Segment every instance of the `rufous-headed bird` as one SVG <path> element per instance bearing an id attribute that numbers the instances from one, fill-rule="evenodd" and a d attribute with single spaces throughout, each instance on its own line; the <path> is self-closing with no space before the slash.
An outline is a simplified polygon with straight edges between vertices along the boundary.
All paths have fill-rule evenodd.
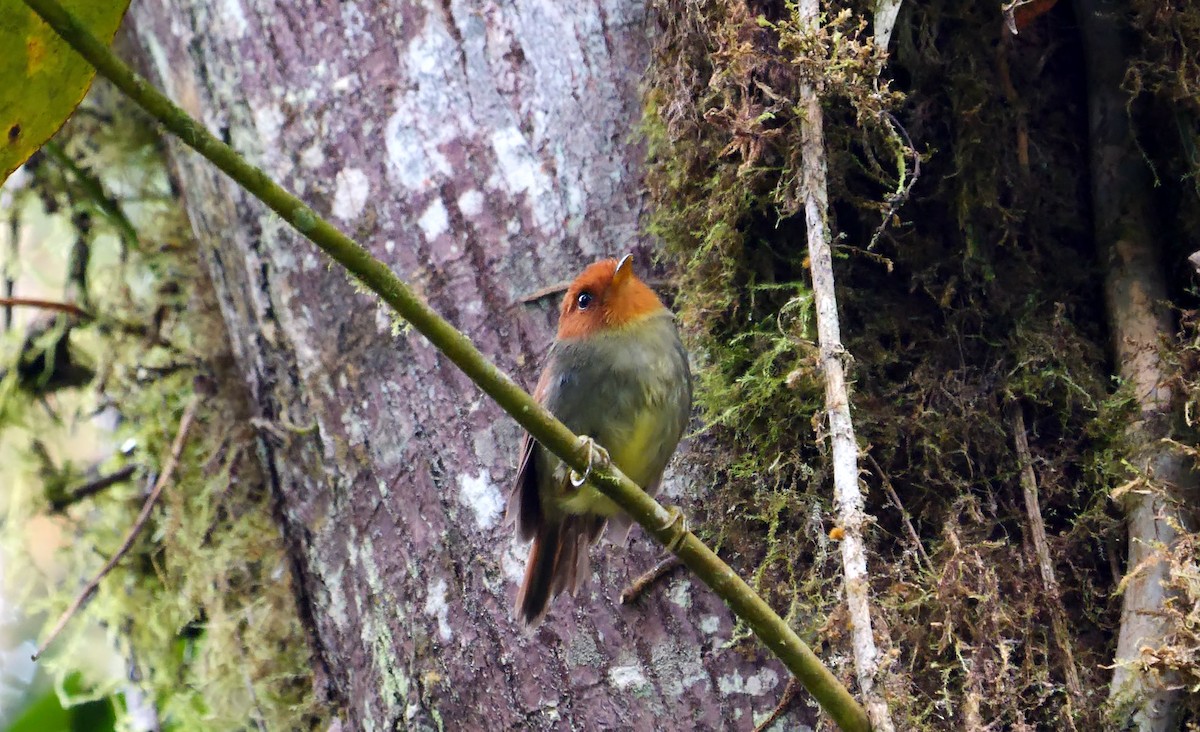
<path id="1" fill-rule="evenodd" d="M 577 435 L 593 438 L 621 471 L 653 496 L 690 417 L 692 394 L 688 361 L 672 316 L 655 293 L 634 274 L 630 255 L 619 260 L 609 259 L 590 264 L 571 284 L 562 302 L 556 338 L 534 393 L 535 398 Z M 550 600 L 566 589 L 574 593 L 590 573 L 587 555 L 609 521 L 627 528 L 630 519 L 596 488 L 572 475 L 570 468 L 526 434 L 522 446 L 520 467 L 508 506 L 523 540 L 533 540 L 516 604 L 517 617 L 530 626 L 543 618 Z"/>

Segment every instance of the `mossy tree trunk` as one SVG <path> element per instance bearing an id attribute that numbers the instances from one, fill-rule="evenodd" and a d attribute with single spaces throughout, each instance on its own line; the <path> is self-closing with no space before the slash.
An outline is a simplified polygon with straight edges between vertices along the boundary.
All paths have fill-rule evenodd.
<path id="1" fill-rule="evenodd" d="M 356 728 L 547 728 L 608 726 L 674 729 L 741 727 L 772 710 L 786 677 L 781 665 L 723 648 L 734 628 L 720 601 L 682 577 L 630 608 L 613 604 L 622 584 L 652 563 L 657 552 L 643 539 L 593 562 L 599 575 L 577 599 L 557 602 L 547 623 L 531 634 L 514 625 L 509 611 L 525 555 L 501 519 L 519 438 L 517 427 L 418 335 L 404 330 L 295 234 L 194 154 L 172 147 L 178 178 L 213 278 L 239 366 L 256 403 L 261 457 L 272 481 L 301 607 L 310 628 L 320 688 Z M 148 0 L 134 4 L 130 15 L 152 80 L 234 147 L 354 235 L 410 282 L 500 364 L 530 383 L 551 336 L 553 303 L 523 306 L 520 295 L 569 276 L 586 262 L 635 248 L 639 241 L 641 153 L 631 134 L 640 114 L 636 84 L 648 58 L 645 10 L 639 2 L 302 4 Z"/>
<path id="2" fill-rule="evenodd" d="M 1105 286 L 1114 350 L 1121 379 L 1132 386 L 1137 413 L 1128 431 L 1129 458 L 1137 482 L 1122 497 L 1128 532 L 1128 548 L 1120 629 L 1110 695 L 1139 730 L 1171 730 L 1177 727 L 1178 679 L 1170 674 L 1156 675 L 1144 667 L 1143 650 L 1165 646 L 1171 622 L 1163 613 L 1169 569 L 1166 551 L 1193 522 L 1186 507 L 1196 485 L 1188 457 L 1164 440 L 1171 435 L 1171 414 L 1178 396 L 1162 351 L 1175 333 L 1169 308 L 1166 267 L 1154 222 L 1153 184 L 1148 163 L 1137 146 L 1130 124 L 1131 109 L 1122 87 L 1128 62 L 1128 41 L 1122 19 L 1131 11 L 1126 3 L 1107 0 L 1077 0 L 1076 7 L 1083 35 L 1088 74 L 1091 180 L 1095 235 L 1106 270 Z"/>

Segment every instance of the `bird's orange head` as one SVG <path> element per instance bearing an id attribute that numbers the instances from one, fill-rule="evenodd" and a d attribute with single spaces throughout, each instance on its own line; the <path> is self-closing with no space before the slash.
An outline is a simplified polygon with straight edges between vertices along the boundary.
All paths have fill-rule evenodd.
<path id="1" fill-rule="evenodd" d="M 572 339 L 594 335 L 606 331 L 633 325 L 649 316 L 665 309 L 658 296 L 633 273 L 632 256 L 627 255 L 619 261 L 612 259 L 602 260 L 587 267 L 571 284 L 562 303 L 558 329 L 558 339 Z"/>

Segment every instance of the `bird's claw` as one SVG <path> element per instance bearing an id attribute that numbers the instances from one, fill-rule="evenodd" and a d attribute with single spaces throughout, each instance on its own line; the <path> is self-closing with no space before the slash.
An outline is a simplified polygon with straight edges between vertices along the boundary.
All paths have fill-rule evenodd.
<path id="1" fill-rule="evenodd" d="M 659 530 L 671 532 L 669 538 L 665 543 L 666 548 L 673 553 L 678 552 L 690 530 L 686 517 L 678 506 L 666 506 L 668 517 Z"/>
<path id="2" fill-rule="evenodd" d="M 612 463 L 609 453 L 604 448 L 597 444 L 593 438 L 586 436 L 579 436 L 579 442 L 588 448 L 588 465 L 582 476 L 572 469 L 569 476 L 572 487 L 579 488 L 586 483 L 592 471 L 594 466 L 606 467 Z"/>

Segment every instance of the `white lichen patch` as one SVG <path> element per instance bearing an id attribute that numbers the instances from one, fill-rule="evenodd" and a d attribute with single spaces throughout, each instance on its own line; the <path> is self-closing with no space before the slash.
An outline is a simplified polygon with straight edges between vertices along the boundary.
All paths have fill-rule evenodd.
<path id="1" fill-rule="evenodd" d="M 632 659 L 621 659 L 623 660 L 609 669 L 608 676 L 610 683 L 619 690 L 631 689 L 639 689 L 648 687 L 649 683 L 639 663 Z"/>
<path id="2" fill-rule="evenodd" d="M 215 13 L 215 19 L 223 34 L 237 38 L 242 38 L 246 35 L 249 26 L 241 2 L 237 0 L 220 0 L 219 5 L 219 12 Z"/>
<path id="3" fill-rule="evenodd" d="M 501 568 L 508 581 L 513 584 L 520 583 L 523 579 L 527 559 L 525 542 L 520 542 L 515 536 L 501 556 L 500 561 Z"/>
<path id="4" fill-rule="evenodd" d="M 251 113 L 253 117 L 256 137 L 259 149 L 267 150 L 277 148 L 280 141 L 280 136 L 285 117 L 281 109 L 276 105 L 269 103 L 256 103 L 251 106 Z"/>
<path id="5" fill-rule="evenodd" d="M 673 696 L 681 694 L 688 688 L 698 683 L 704 683 L 706 687 L 708 678 L 700 655 L 699 647 L 671 638 L 651 648 L 651 663 L 658 678 L 664 693 Z"/>
<path id="6" fill-rule="evenodd" d="M 447 601 L 448 583 L 444 578 L 438 578 L 429 585 L 424 610 L 427 615 L 436 618 L 439 638 L 444 642 L 449 642 L 453 637 L 453 632 L 449 622 L 449 609 Z"/>
<path id="7" fill-rule="evenodd" d="M 318 140 L 308 147 L 303 150 L 300 155 L 300 161 L 302 166 L 310 170 L 317 170 L 326 163 L 326 158 L 321 141 Z"/>
<path id="8" fill-rule="evenodd" d="M 744 694 L 754 696 L 759 696 L 776 688 L 779 682 L 779 675 L 771 668 L 762 668 L 757 672 L 743 679 L 739 671 L 735 669 L 731 674 L 723 676 L 718 679 L 718 689 L 723 694 Z"/>
<path id="9" fill-rule="evenodd" d="M 335 180 L 335 190 L 332 211 L 333 215 L 345 221 L 353 221 L 361 215 L 367 202 L 370 192 L 370 185 L 368 177 L 360 168 L 346 168 L 338 173 Z"/>
<path id="10" fill-rule="evenodd" d="M 495 131 L 491 136 L 491 144 L 497 159 L 498 170 L 504 185 L 511 194 L 527 194 L 534 222 L 539 228 L 544 228 L 557 219 L 553 197 L 549 195 L 553 189 L 551 180 L 539 163 L 527 141 L 518 127 L 507 127 Z"/>
<path id="11" fill-rule="evenodd" d="M 497 487 L 489 481 L 487 471 L 481 471 L 477 475 L 473 476 L 465 474 L 458 476 L 459 492 L 458 497 L 460 502 L 471 510 L 474 514 L 477 526 L 482 530 L 489 530 L 495 526 L 503 512 L 504 506 L 504 499 Z"/>
<path id="12" fill-rule="evenodd" d="M 425 190 L 435 185 L 435 178 L 450 178 L 454 171 L 446 157 L 439 151 L 441 146 L 469 133 L 470 110 L 461 106 L 469 103 L 462 91 L 463 82 L 460 61 L 461 50 L 438 14 L 432 13 L 427 16 L 424 27 L 410 41 L 403 60 L 405 84 L 395 104 L 396 111 L 387 121 L 384 137 L 390 174 L 399 185 L 412 190 Z"/>
<path id="13" fill-rule="evenodd" d="M 702 632 L 709 635 L 714 634 L 720 630 L 720 618 L 715 615 L 709 615 L 702 618 L 699 625 Z"/>
<path id="14" fill-rule="evenodd" d="M 690 580 L 683 579 L 672 583 L 668 591 L 667 596 L 670 601 L 680 607 L 686 609 L 690 607 L 692 602 L 690 590 L 692 584 Z"/>
<path id="15" fill-rule="evenodd" d="M 572 635 L 570 644 L 566 652 L 566 662 L 572 666 L 580 666 L 599 667 L 603 662 L 603 657 L 593 637 L 582 629 Z"/>
<path id="16" fill-rule="evenodd" d="M 483 210 L 484 198 L 481 192 L 476 189 L 470 189 L 461 194 L 457 200 L 457 204 L 460 211 L 464 217 L 471 218 L 479 215 Z"/>
<path id="17" fill-rule="evenodd" d="M 448 213 L 441 199 L 436 197 L 421 215 L 417 222 L 423 233 L 426 240 L 431 242 L 449 229 L 449 222 Z"/>

